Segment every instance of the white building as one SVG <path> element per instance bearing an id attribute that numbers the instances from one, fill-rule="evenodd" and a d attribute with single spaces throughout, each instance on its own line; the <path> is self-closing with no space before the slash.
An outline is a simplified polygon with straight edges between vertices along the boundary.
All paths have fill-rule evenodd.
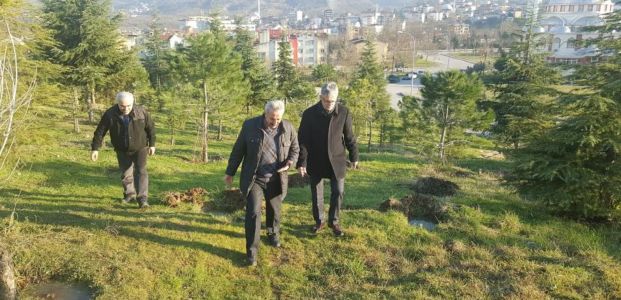
<path id="1" fill-rule="evenodd" d="M 300 66 L 314 66 L 314 65 L 327 63 L 328 47 L 328 38 L 324 35 L 300 35 L 296 37 L 297 41 L 297 49 L 298 53 L 297 58 L 297 65 Z"/>
<path id="2" fill-rule="evenodd" d="M 541 31 L 551 34 L 551 41 L 547 50 L 551 53 L 548 59 L 551 62 L 565 63 L 574 64 L 578 63 L 582 64 L 589 63 L 596 58 L 597 50 L 595 47 L 582 47 L 576 42 L 582 40 L 597 37 L 597 33 L 584 31 L 584 26 L 600 25 L 604 23 L 603 15 L 614 11 L 614 3 L 609 0 L 545 0 L 542 5 L 540 26 L 541 24 Z"/>

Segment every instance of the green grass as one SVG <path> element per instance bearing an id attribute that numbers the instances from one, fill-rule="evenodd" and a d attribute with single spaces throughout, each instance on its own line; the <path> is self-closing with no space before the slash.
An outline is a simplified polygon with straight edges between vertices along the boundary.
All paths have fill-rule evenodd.
<path id="1" fill-rule="evenodd" d="M 72 133 L 70 122 L 61 122 L 64 113 L 55 109 L 38 107 L 47 117 L 29 127 L 28 142 L 20 147 L 21 167 L 0 191 L 0 244 L 13 253 L 20 289 L 38 282 L 56 280 L 87 283 L 100 299 L 309 298 L 403 299 L 422 298 L 606 299 L 621 298 L 621 232 L 618 225 L 588 225 L 556 217 L 544 207 L 519 199 L 511 188 L 503 185 L 498 175 L 509 167 L 507 161 L 486 159 L 478 149 L 470 148 L 450 167 L 435 166 L 416 156 L 396 153 L 361 153 L 361 169 L 348 173 L 342 223 L 346 232 L 345 238 L 336 239 L 327 231 L 315 236 L 311 234 L 310 191 L 306 188 L 291 189 L 283 207 L 283 248 L 275 250 L 262 241 L 258 268 L 251 269 L 244 267 L 243 213 L 205 213 L 198 207 L 188 204 L 172 209 L 157 202 L 164 191 L 181 191 L 193 187 L 204 187 L 213 196 L 223 188 L 222 179 L 226 161 L 203 164 L 190 163 L 195 139 L 190 129 L 180 136 L 176 147 L 166 146 L 167 132 L 161 127 L 157 156 L 149 159 L 151 209 L 142 212 L 133 205 L 120 205 L 121 189 L 114 154 L 109 147 L 100 153 L 100 162 L 89 162 L 88 146 L 93 128 L 85 125 L 81 134 Z M 447 221 L 431 232 L 408 226 L 406 217 L 397 212 L 383 213 L 376 209 L 388 197 L 402 197 L 409 193 L 408 184 L 420 176 L 439 176 L 456 182 L 462 190 L 450 200 L 458 206 Z M 212 141 L 211 153 L 227 157 L 233 141 L 232 135 L 223 141 Z M 476 139 L 473 144 L 488 152 L 492 143 Z M 444 246 L 447 241 L 458 241 L 463 247 L 453 250 Z M 454 170 L 466 171 L 471 177 L 453 177 Z M 9 221 L 14 208 L 16 221 Z"/>

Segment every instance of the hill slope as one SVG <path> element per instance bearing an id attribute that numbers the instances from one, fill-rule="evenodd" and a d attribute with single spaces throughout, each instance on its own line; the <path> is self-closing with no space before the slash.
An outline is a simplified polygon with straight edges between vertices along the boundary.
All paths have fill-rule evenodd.
<path id="1" fill-rule="evenodd" d="M 361 170 L 350 172 L 347 177 L 345 207 L 341 220 L 347 236 L 336 239 L 327 231 L 314 236 L 308 231 L 312 221 L 308 188 L 292 188 L 283 207 L 283 248 L 275 250 L 262 241 L 258 268 L 248 269 L 244 265 L 243 213 L 202 212 L 199 207 L 188 204 L 172 209 L 157 202 L 164 191 L 182 191 L 192 187 L 206 187 L 212 199 L 221 190 L 225 161 L 202 165 L 189 162 L 194 144 L 193 130 L 185 131 L 174 148 L 166 144 L 167 130 L 159 129 L 158 155 L 149 160 L 152 208 L 145 211 L 118 202 L 121 192 L 114 154 L 109 148 L 100 153 L 100 162 L 88 161 L 88 147 L 93 127 L 88 125 L 81 134 L 73 134 L 67 112 L 60 108 L 36 107 L 40 122 L 31 124 L 27 143 L 21 148 L 22 167 L 0 191 L 0 246 L 6 247 L 13 255 L 20 288 L 26 289 L 34 283 L 55 280 L 86 283 L 100 299 L 311 298 L 388 298 L 401 299 L 424 298 L 506 298 L 527 299 L 560 298 L 617 298 L 621 296 L 621 229 L 602 226 L 590 226 L 554 217 L 541 207 L 521 200 L 499 181 L 500 172 L 506 168 L 506 161 L 482 159 L 478 148 L 456 162 L 462 174 L 457 178 L 454 168 L 432 166 L 417 156 L 406 153 L 362 153 Z M 450 200 L 458 206 L 448 219 L 431 232 L 408 225 L 406 217 L 398 212 L 382 213 L 377 210 L 380 203 L 391 196 L 399 198 L 410 193 L 408 186 L 418 176 L 435 176 L 455 181 L 462 189 Z M 212 153 L 228 157 L 233 136 L 211 144 Z"/>

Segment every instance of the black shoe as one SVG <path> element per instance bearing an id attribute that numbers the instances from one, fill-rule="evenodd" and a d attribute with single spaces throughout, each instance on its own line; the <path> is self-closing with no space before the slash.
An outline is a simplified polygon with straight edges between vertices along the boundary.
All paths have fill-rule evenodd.
<path id="1" fill-rule="evenodd" d="M 321 223 L 319 224 L 315 224 L 311 229 L 312 232 L 316 234 L 317 233 L 325 227 L 325 223 Z"/>
<path id="2" fill-rule="evenodd" d="M 333 234 L 337 237 L 342 237 L 344 234 L 339 225 L 340 224 L 333 224 L 328 226 L 331 228 L 332 228 Z"/>
<path id="3" fill-rule="evenodd" d="M 268 234 L 268 238 L 270 245 L 277 248 L 281 247 L 281 244 L 279 240 L 279 235 L 275 233 L 273 234 Z"/>
<path id="4" fill-rule="evenodd" d="M 127 204 L 131 202 L 136 200 L 136 196 L 132 194 L 133 195 L 127 195 L 122 199 L 122 203 Z"/>
<path id="5" fill-rule="evenodd" d="M 149 206 L 148 202 L 146 198 L 141 198 L 137 199 L 138 201 L 139 208 L 148 208 Z"/>

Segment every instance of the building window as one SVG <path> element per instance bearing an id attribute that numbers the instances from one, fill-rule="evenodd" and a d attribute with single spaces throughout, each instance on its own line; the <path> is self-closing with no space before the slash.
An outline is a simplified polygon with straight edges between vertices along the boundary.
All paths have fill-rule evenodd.
<path id="1" fill-rule="evenodd" d="M 567 44 L 567 48 L 575 48 L 575 39 L 571 38 L 569 40 L 568 38 Z"/>
<path id="2" fill-rule="evenodd" d="M 595 7 L 597 8 L 595 8 L 598 13 L 601 9 L 601 5 L 596 5 Z"/>
<path id="3" fill-rule="evenodd" d="M 578 5 L 578 12 L 582 12 L 584 9 L 584 5 Z"/>
<path id="4" fill-rule="evenodd" d="M 569 8 L 568 12 L 569 11 L 570 12 L 574 12 L 575 6 L 574 5 L 570 5 Z"/>
<path id="5" fill-rule="evenodd" d="M 560 12 L 565 12 L 566 10 L 566 6 L 565 5 L 561 5 L 560 8 Z"/>
<path id="6" fill-rule="evenodd" d="M 593 11 L 594 5 L 588 5 L 588 10 L 586 10 L 592 12 Z"/>
<path id="7" fill-rule="evenodd" d="M 553 6 L 553 12 L 558 12 L 558 6 L 554 5 L 556 6 Z"/>

